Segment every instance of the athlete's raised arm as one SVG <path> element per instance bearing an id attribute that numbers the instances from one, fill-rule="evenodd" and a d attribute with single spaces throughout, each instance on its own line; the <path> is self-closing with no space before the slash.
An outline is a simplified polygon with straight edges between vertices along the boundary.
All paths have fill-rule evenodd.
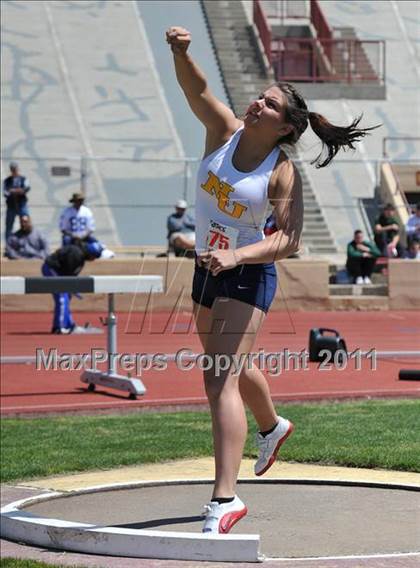
<path id="1" fill-rule="evenodd" d="M 206 128 L 208 133 L 219 138 L 229 136 L 241 126 L 241 122 L 228 107 L 215 97 L 209 89 L 205 75 L 189 55 L 188 50 L 191 40 L 191 35 L 189 31 L 181 27 L 171 27 L 166 33 L 166 38 L 171 47 L 173 54 L 177 80 L 182 89 L 193 112 Z"/>

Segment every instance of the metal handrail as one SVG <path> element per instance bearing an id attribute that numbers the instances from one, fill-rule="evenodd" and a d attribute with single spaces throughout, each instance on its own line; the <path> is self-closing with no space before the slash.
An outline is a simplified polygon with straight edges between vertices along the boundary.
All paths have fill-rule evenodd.
<path id="1" fill-rule="evenodd" d="M 271 49 L 271 30 L 269 25 L 264 11 L 261 4 L 260 0 L 253 0 L 253 20 L 256 27 L 268 61 L 269 65 L 271 65 L 272 50 Z"/>
<path id="2" fill-rule="evenodd" d="M 382 152 L 383 158 L 388 158 L 388 155 L 386 151 L 387 143 L 390 141 L 413 141 L 415 140 L 420 141 L 420 137 L 400 136 L 388 136 L 383 138 L 382 145 Z"/>
<path id="3" fill-rule="evenodd" d="M 374 235 L 372 229 L 372 228 L 366 213 L 366 210 L 362 203 L 362 198 L 357 198 L 357 206 L 364 225 L 365 233 L 368 235 L 369 239 L 373 240 Z"/>
<path id="4" fill-rule="evenodd" d="M 393 163 L 389 162 L 387 162 L 389 165 L 391 169 L 392 174 L 395 179 L 396 183 L 396 188 L 395 195 L 399 195 L 401 198 L 408 214 L 411 215 L 411 208 L 406 196 L 402 188 L 400 180 L 398 175 L 394 167 Z"/>
<path id="5" fill-rule="evenodd" d="M 25 156 L 6 156 L 0 155 L 0 160 L 7 161 L 30 161 L 34 162 L 39 161 L 63 161 L 67 160 L 78 161 L 83 157 L 88 161 L 103 161 L 130 162 L 136 163 L 140 162 L 149 163 L 182 163 L 186 162 L 195 163 L 201 162 L 202 158 L 196 157 L 141 158 L 128 158 L 113 156 L 64 156 L 66 155 L 58 156 L 37 157 Z M 383 163 L 381 162 L 394 163 L 418 163 L 419 158 L 398 158 L 394 160 L 389 158 L 384 158 L 383 156 L 377 157 L 374 156 L 367 159 L 368 162 Z M 345 158 L 335 157 L 333 164 L 344 163 L 362 163 L 366 162 L 366 158 Z M 298 163 L 311 163 L 311 158 L 305 158 L 293 157 L 292 161 Z"/>
<path id="6" fill-rule="evenodd" d="M 332 30 L 327 21 L 322 10 L 318 1 L 316 0 L 311 0 L 310 9 L 310 16 L 311 22 L 316 30 L 318 38 L 322 40 L 327 39 L 332 39 L 333 35 Z"/>
<path id="7" fill-rule="evenodd" d="M 327 39 L 282 37 L 272 39 L 271 44 L 272 54 L 271 58 L 272 64 L 279 78 L 283 80 L 306 81 L 316 82 L 321 81 L 333 81 L 349 83 L 375 81 L 383 84 L 385 77 L 385 42 L 381 40 L 361 40 L 352 38 L 344 39 Z M 364 51 L 364 47 L 375 45 L 379 48 L 378 68 L 374 69 L 371 63 Z M 369 74 L 354 64 L 364 57 L 372 70 Z M 286 65 L 296 69 L 296 72 L 289 73 Z M 341 64 L 341 68 L 336 67 Z"/>

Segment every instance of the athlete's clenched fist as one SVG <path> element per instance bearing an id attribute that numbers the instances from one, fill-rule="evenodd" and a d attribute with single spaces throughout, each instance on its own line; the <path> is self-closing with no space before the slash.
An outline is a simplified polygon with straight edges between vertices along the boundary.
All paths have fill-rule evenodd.
<path id="1" fill-rule="evenodd" d="M 187 52 L 189 45 L 191 41 L 191 33 L 184 28 L 175 26 L 168 29 L 166 33 L 166 41 L 170 44 L 172 52 L 175 54 L 184 54 Z"/>

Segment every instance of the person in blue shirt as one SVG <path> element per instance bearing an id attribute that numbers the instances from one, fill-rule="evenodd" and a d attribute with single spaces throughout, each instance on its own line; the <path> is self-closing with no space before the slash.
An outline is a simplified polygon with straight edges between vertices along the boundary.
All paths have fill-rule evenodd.
<path id="1" fill-rule="evenodd" d="M 407 249 L 404 254 L 403 258 L 406 259 L 411 259 L 420 260 L 420 242 L 414 239 L 412 239 Z"/>
<path id="2" fill-rule="evenodd" d="M 27 194 L 31 188 L 27 177 L 20 175 L 18 163 L 12 161 L 9 165 L 11 175 L 6 178 L 3 183 L 3 191 L 6 202 L 6 211 L 5 238 L 6 242 L 13 231 L 13 227 L 16 216 L 20 217 L 25 216 L 29 216 L 29 212 L 27 204 L 28 199 Z"/>
<path id="3" fill-rule="evenodd" d="M 195 222 L 192 216 L 186 212 L 187 204 L 185 200 L 179 199 L 175 205 L 175 212 L 170 215 L 167 220 L 168 238 L 169 245 L 173 247 L 176 257 L 188 250 L 194 250 L 195 246 Z"/>
<path id="4" fill-rule="evenodd" d="M 60 248 L 46 258 L 41 268 L 42 275 L 46 277 L 69 276 L 78 276 L 86 261 L 91 261 L 100 258 L 103 248 L 99 242 L 95 242 L 81 243 L 77 245 L 72 244 L 64 246 Z M 51 334 L 68 334 L 72 333 L 76 326 L 70 308 L 71 294 L 67 292 L 53 293 L 54 303 L 54 314 Z"/>
<path id="5" fill-rule="evenodd" d="M 22 216 L 20 219 L 21 228 L 10 236 L 6 243 L 5 256 L 10 259 L 29 258 L 34 258 L 45 259 L 49 251 L 48 241 L 41 232 L 32 225 L 31 217 L 27 216 Z"/>

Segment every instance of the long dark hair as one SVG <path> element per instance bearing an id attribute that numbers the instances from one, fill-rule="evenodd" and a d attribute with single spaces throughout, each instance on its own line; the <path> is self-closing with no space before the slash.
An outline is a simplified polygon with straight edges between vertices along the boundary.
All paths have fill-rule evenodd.
<path id="1" fill-rule="evenodd" d="M 377 129 L 379 125 L 367 128 L 358 128 L 362 115 L 358 117 L 348 126 L 337 126 L 332 124 L 323 116 L 317 113 L 309 112 L 306 104 L 300 93 L 290 83 L 278 82 L 275 85 L 280 89 L 285 96 L 287 101 L 285 112 L 285 119 L 287 123 L 293 126 L 292 131 L 280 139 L 278 143 L 294 145 L 306 129 L 309 122 L 312 129 L 322 142 L 322 149 L 320 153 L 311 163 L 316 165 L 317 169 L 327 166 L 342 147 L 345 150 L 349 148 L 355 150 L 354 143 L 360 141 L 364 136 L 368 135 L 370 130 Z M 325 149 L 327 155 L 323 157 Z"/>

